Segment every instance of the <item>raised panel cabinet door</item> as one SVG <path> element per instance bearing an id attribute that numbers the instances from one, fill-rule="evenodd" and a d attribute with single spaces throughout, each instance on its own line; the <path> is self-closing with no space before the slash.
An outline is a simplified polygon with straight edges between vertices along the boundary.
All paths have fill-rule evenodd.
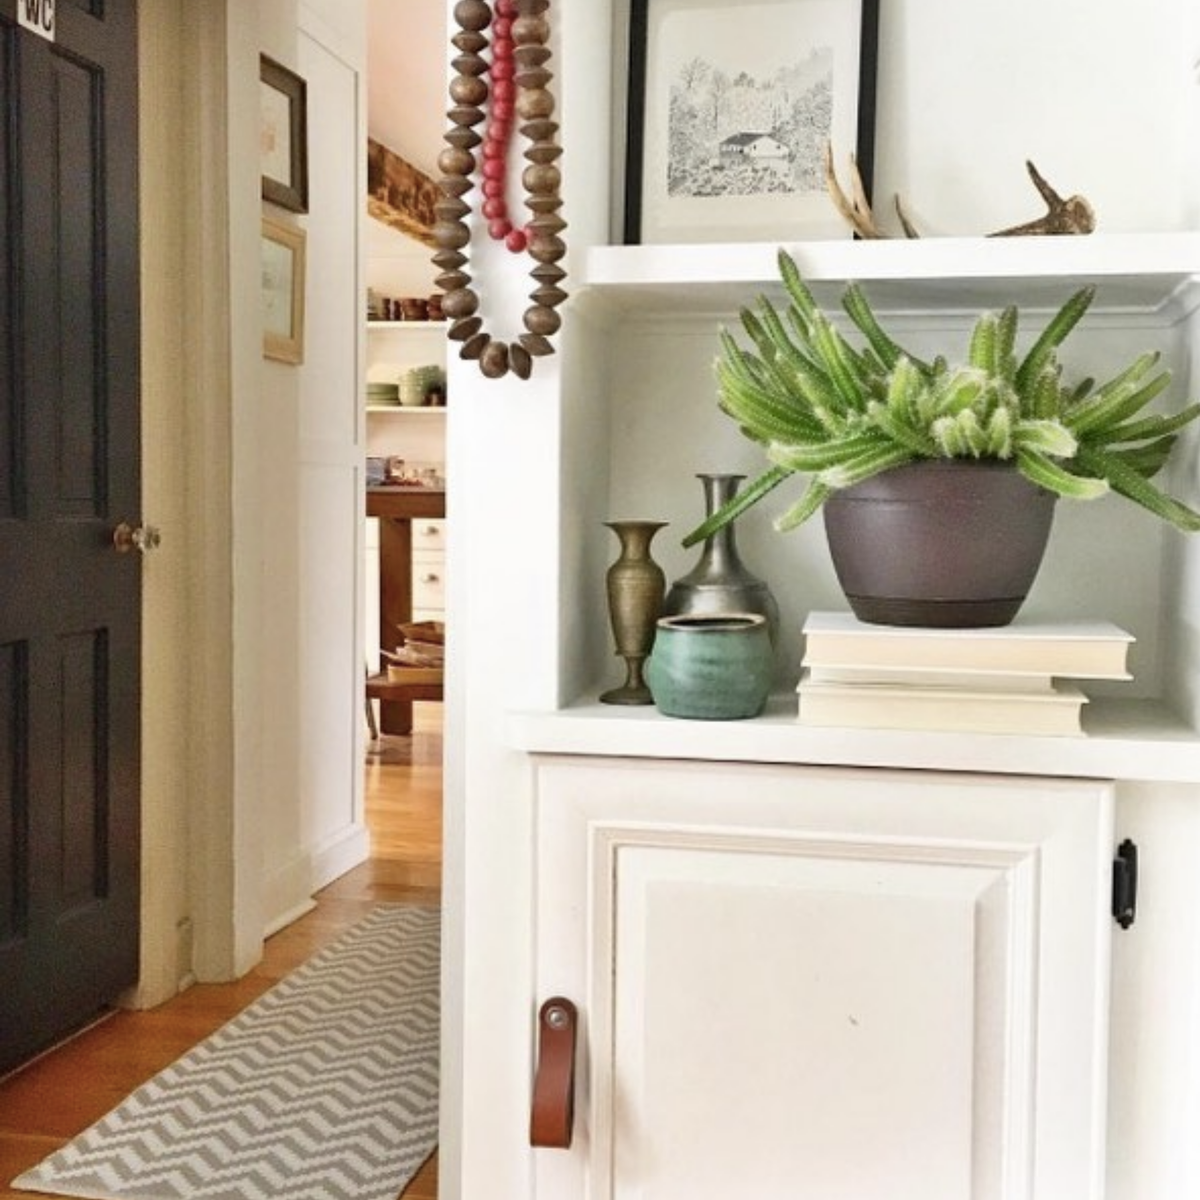
<path id="1" fill-rule="evenodd" d="M 544 759 L 538 769 L 538 988 L 577 999 L 583 1040 L 574 1150 L 537 1152 L 538 1197 L 666 1200 L 752 1196 L 757 1200 L 1085 1200 L 1102 1195 L 1112 797 L 1105 783 L 680 763 L 656 766 Z"/>

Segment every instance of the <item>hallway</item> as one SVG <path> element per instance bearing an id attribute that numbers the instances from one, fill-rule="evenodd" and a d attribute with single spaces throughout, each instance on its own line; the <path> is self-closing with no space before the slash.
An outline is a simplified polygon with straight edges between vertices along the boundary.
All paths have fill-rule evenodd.
<path id="1" fill-rule="evenodd" d="M 142 1084 L 228 1020 L 379 903 L 440 903 L 442 741 L 440 704 L 418 704 L 412 736 L 383 738 L 367 748 L 365 783 L 366 820 L 371 834 L 372 858 L 317 894 L 317 908 L 266 941 L 262 962 L 244 978 L 229 984 L 197 984 L 158 1009 L 141 1012 L 119 1012 L 0 1083 L 0 1200 L 20 1200 L 33 1194 L 8 1189 L 7 1182 L 70 1140 Z M 437 1192 L 436 1154 L 404 1192 L 404 1200 L 435 1200 Z"/>

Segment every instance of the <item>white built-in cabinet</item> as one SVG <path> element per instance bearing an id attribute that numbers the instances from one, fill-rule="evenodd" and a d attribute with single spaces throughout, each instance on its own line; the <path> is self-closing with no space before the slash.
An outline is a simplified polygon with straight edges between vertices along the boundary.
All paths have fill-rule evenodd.
<path id="1" fill-rule="evenodd" d="M 710 247 L 602 247 L 591 251 L 582 298 L 598 345 L 621 346 L 608 381 L 609 482 L 579 526 L 597 547 L 591 570 L 563 583 L 596 637 L 562 647 L 559 706 L 508 713 L 509 744 L 527 755 L 532 784 L 533 987 L 528 999 L 530 1055 L 536 1058 L 536 1005 L 553 994 L 580 1005 L 576 1140 L 570 1151 L 535 1150 L 533 1193 L 548 1200 L 799 1196 L 800 1180 L 824 1200 L 1142 1200 L 1181 1200 L 1199 1168 L 1177 1114 L 1198 1111 L 1200 1084 L 1187 1058 L 1144 1060 L 1149 1043 L 1189 1045 L 1200 1014 L 1195 923 L 1172 921 L 1164 877 L 1155 930 L 1119 929 L 1109 908 L 1116 845 L 1134 830 L 1159 864 L 1173 841 L 1200 853 L 1196 821 L 1178 803 L 1200 783 L 1193 633 L 1198 546 L 1116 500 L 1058 513 L 1053 550 L 1028 604 L 1032 614 L 1110 616 L 1136 634 L 1131 682 L 1091 689 L 1083 739 L 811 728 L 797 724 L 794 688 L 806 611 L 844 606 L 828 570 L 819 526 L 795 538 L 748 530 L 741 540 L 774 584 L 784 612 L 779 689 L 759 719 L 701 723 L 599 704 L 595 696 L 621 672 L 609 641 L 601 580 L 616 548 L 597 533 L 610 515 L 668 518 L 683 532 L 695 503 L 689 474 L 666 469 L 662 446 L 711 468 L 746 463 L 735 431 L 705 419 L 689 386 L 715 319 L 758 290 L 774 292 L 774 246 Z M 1078 352 L 1099 367 L 1155 345 L 1187 394 L 1200 321 L 1200 236 L 1188 234 L 1025 243 L 799 244 L 790 248 L 819 297 L 832 302 L 847 279 L 860 279 L 907 337 L 929 345 L 960 337 L 979 308 L 1017 301 L 1043 314 L 1087 279 L 1101 294 Z M 1170 486 L 1194 504 L 1200 489 L 1192 441 L 1179 454 Z M 664 541 L 658 555 L 671 579 L 692 560 Z M 1148 997 L 1160 986 L 1174 990 L 1171 1009 L 1156 1011 Z"/>
<path id="2" fill-rule="evenodd" d="M 823 1200 L 1064 1200 L 1102 1196 L 1110 919 L 1107 912 L 1114 789 L 1105 783 L 960 774 L 543 757 L 536 760 L 539 991 L 576 997 L 585 1015 L 574 1153 L 541 1153 L 538 1197 L 634 1200 L 819 1197 Z"/>

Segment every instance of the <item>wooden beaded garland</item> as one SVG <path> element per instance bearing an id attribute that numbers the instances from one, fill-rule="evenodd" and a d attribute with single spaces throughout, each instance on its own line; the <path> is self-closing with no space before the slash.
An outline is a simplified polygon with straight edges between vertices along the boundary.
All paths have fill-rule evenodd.
<path id="1" fill-rule="evenodd" d="M 554 353 L 550 338 L 562 324 L 556 309 L 568 296 L 560 285 L 567 272 L 558 264 L 566 252 L 561 204 L 555 102 L 550 91 L 549 0 L 496 0 L 495 7 L 486 0 L 459 0 L 453 11 L 458 30 L 450 40 L 459 52 L 451 62 L 455 73 L 449 87 L 451 126 L 444 136 L 447 145 L 438 158 L 440 198 L 435 207 L 434 238 L 438 248 L 432 260 L 441 269 L 436 282 L 445 293 L 441 307 L 451 322 L 448 337 L 461 343 L 460 358 L 477 360 L 484 376 L 497 379 L 511 370 L 523 380 L 530 377 L 534 358 Z M 473 188 L 477 167 L 482 181 L 483 215 L 490 235 L 504 242 L 512 252 L 527 252 L 533 261 L 531 305 L 523 315 L 524 332 L 514 344 L 490 336 L 477 313 L 480 301 L 466 269 L 471 233 L 467 219 L 472 208 L 463 197 Z M 504 192 L 508 143 L 514 116 L 528 145 L 523 154 L 529 165 L 521 172 L 526 207 L 532 215 L 522 230 L 509 220 Z M 492 27 L 491 61 L 485 56 Z"/>

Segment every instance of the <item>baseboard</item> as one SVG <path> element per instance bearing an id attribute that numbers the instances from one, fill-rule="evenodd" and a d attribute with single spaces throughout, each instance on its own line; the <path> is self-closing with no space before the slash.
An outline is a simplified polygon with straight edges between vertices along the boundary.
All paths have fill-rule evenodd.
<path id="1" fill-rule="evenodd" d="M 312 885 L 315 892 L 367 860 L 370 853 L 369 831 L 364 824 L 353 822 L 312 850 Z"/>

